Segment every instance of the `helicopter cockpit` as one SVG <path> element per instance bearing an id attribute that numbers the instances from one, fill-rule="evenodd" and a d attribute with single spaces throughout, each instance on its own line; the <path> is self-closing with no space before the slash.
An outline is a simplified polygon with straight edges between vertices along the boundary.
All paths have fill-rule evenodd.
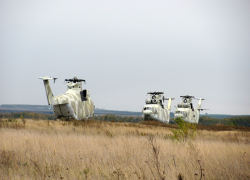
<path id="1" fill-rule="evenodd" d="M 152 112 L 153 108 L 151 107 L 144 107 L 144 110 L 151 110 Z"/>

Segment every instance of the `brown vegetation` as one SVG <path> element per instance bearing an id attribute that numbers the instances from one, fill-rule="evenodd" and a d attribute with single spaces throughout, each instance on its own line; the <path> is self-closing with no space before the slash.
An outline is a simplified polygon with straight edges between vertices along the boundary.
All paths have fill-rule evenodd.
<path id="1" fill-rule="evenodd" d="M 177 125 L 168 125 L 155 122 L 131 123 L 99 121 L 71 121 L 23 120 L 8 121 L 4 118 L 0 124 L 0 175 L 1 179 L 146 179 L 208 179 L 250 179 L 250 133 L 249 128 L 223 130 L 226 126 L 222 128 L 218 131 L 210 127 L 207 129 L 204 127 L 197 130 L 195 138 L 182 142 L 174 141 L 171 137 L 173 128 L 177 128 Z"/>

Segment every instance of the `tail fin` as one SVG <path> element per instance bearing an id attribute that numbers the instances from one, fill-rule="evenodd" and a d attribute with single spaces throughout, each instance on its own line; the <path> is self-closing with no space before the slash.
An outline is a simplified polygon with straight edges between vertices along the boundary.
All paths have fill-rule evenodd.
<path id="1" fill-rule="evenodd" d="M 168 103 L 167 109 L 170 110 L 171 108 L 172 99 L 173 100 L 176 98 L 166 98 L 164 99 L 169 100 Z"/>
<path id="2" fill-rule="evenodd" d="M 202 100 L 206 100 L 204 99 L 200 98 L 198 99 L 199 101 L 197 108 L 197 109 L 201 109 Z"/>
<path id="3" fill-rule="evenodd" d="M 38 79 L 42 79 L 44 83 L 46 94 L 47 99 L 48 103 L 48 105 L 53 105 L 54 103 L 54 98 L 49 82 L 49 80 L 54 79 L 54 82 L 56 78 L 46 77 L 41 77 Z"/>

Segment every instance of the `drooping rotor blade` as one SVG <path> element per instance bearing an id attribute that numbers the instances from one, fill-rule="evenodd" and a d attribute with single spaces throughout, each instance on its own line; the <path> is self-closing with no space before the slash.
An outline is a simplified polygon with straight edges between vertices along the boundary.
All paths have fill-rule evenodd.
<path id="1" fill-rule="evenodd" d="M 190 99 L 191 98 L 196 98 L 193 96 L 185 95 L 187 96 L 179 96 L 181 97 Z"/>
<path id="2" fill-rule="evenodd" d="M 197 110 L 201 111 L 206 110 L 210 110 L 208 109 L 202 109 L 198 108 Z"/>
<path id="3" fill-rule="evenodd" d="M 78 79 L 75 77 L 72 79 L 65 79 L 65 81 L 77 83 L 75 82 L 83 82 L 81 81 L 86 82 L 84 79 Z"/>
<path id="4" fill-rule="evenodd" d="M 149 92 L 146 94 L 156 94 L 154 95 L 160 94 L 164 94 L 164 92 Z"/>

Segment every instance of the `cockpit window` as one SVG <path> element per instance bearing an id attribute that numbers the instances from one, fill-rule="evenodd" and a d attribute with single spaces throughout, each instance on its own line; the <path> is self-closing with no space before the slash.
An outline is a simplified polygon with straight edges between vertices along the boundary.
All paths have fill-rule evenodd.
<path id="1" fill-rule="evenodd" d="M 181 114 L 185 116 L 187 116 L 187 112 L 181 111 L 176 111 L 175 114 Z"/>
<path id="2" fill-rule="evenodd" d="M 144 107 L 144 110 L 151 110 L 152 112 L 152 107 Z"/>

